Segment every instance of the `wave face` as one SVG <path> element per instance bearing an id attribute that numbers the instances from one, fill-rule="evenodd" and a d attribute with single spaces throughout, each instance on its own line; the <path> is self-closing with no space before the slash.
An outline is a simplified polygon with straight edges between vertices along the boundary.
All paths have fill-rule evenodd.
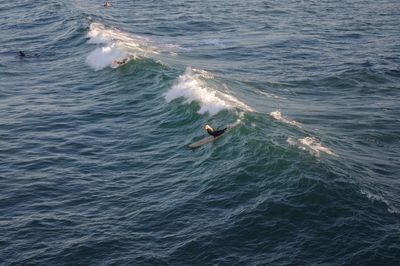
<path id="1" fill-rule="evenodd" d="M 219 91 L 213 88 L 207 86 L 206 81 L 202 81 L 200 78 L 212 79 L 214 77 L 205 71 L 201 71 L 200 74 L 195 74 L 191 68 L 187 68 L 184 74 L 180 75 L 170 90 L 164 94 L 165 98 L 168 103 L 178 98 L 185 97 L 185 103 L 190 103 L 194 101 L 198 102 L 200 105 L 199 114 L 203 114 L 207 112 L 211 115 L 215 115 L 222 110 L 227 109 L 231 109 L 235 107 L 241 109 L 248 111 L 252 111 L 251 108 L 233 96 Z"/>
<path id="2" fill-rule="evenodd" d="M 93 50 L 87 57 L 85 62 L 97 71 L 109 66 L 115 60 L 121 60 L 133 54 L 136 57 L 150 57 L 158 53 L 155 47 L 152 47 L 150 42 L 145 38 L 126 33 L 111 27 L 107 27 L 100 23 L 94 22 L 89 25 L 91 26 L 87 35 L 89 44 L 97 44 L 101 46 Z"/>
<path id="3" fill-rule="evenodd" d="M 111 1 L 112 7 L 104 8 L 101 1 L 63 0 L 45 1 L 14 0 L 1 2 L 0 14 L 0 265 L 365 265 L 398 265 L 400 260 L 400 203 L 399 199 L 400 137 L 399 2 L 394 0 L 367 1 L 226 1 L 173 0 L 169 1 Z M 203 127 L 208 124 L 216 129 L 231 128 L 226 134 L 196 149 L 190 149 L 189 145 L 209 136 Z"/>

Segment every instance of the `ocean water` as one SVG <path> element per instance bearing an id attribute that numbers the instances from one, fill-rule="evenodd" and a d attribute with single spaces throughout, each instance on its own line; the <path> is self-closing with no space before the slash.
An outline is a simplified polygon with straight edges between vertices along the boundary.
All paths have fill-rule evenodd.
<path id="1" fill-rule="evenodd" d="M 57 0 L 41 1 L 18 0 L 1 2 L 0 10 L 0 265 L 399 265 L 400 255 L 400 2 L 396 0 L 308 1 L 284 0 L 280 1 L 114 0 L 111 8 L 102 8 L 102 1 Z M 233 124 L 237 125 L 229 133 L 213 142 L 192 151 L 188 145 L 207 136 L 203 128 L 206 123 L 218 129 Z M 115 69 L 111 67 L 112 61 L 134 56 L 127 64 Z M 27 55 L 22 58 L 17 54 L 21 49 Z"/>

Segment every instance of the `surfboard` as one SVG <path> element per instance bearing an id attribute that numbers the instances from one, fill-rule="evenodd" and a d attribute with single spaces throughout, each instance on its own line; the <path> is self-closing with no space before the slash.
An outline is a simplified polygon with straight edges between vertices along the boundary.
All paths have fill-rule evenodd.
<path id="1" fill-rule="evenodd" d="M 216 137 L 212 136 L 209 136 L 200 140 L 189 145 L 189 147 L 193 149 L 196 148 L 200 147 L 205 144 L 215 141 L 217 139 L 218 139 L 223 136 L 234 128 L 240 122 L 237 122 L 233 124 L 229 126 L 228 125 L 226 131 L 222 134 Z"/>
<path id="2" fill-rule="evenodd" d="M 219 138 L 225 134 L 226 134 L 226 132 L 216 137 L 210 136 L 207 137 L 200 140 L 189 145 L 190 148 L 197 148 L 203 145 L 213 141 Z"/>

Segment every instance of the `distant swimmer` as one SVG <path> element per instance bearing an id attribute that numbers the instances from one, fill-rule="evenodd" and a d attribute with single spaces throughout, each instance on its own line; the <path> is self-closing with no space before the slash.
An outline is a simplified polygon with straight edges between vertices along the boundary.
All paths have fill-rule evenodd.
<path id="1" fill-rule="evenodd" d="M 111 7 L 111 3 L 107 1 L 102 5 L 107 8 L 107 7 Z"/>
<path id="2" fill-rule="evenodd" d="M 18 54 L 19 58 L 20 56 L 21 58 L 26 56 L 24 52 L 23 51 L 19 51 Z"/>
<path id="3" fill-rule="evenodd" d="M 228 129 L 226 128 L 225 128 L 221 130 L 215 130 L 211 127 L 209 125 L 205 125 L 204 129 L 208 132 L 208 134 L 214 137 L 214 138 L 223 134 Z"/>

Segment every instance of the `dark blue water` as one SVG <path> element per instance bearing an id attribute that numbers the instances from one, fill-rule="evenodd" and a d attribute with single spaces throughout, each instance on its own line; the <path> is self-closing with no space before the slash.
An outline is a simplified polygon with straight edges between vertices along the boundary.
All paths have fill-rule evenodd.
<path id="1" fill-rule="evenodd" d="M 400 260 L 400 38 L 399 30 L 400 3 L 394 0 L 372 1 L 258 1 L 142 1 L 114 0 L 111 8 L 102 8 L 102 1 L 37 1 L 20 0 L 0 3 L 0 265 L 398 265 Z M 216 128 L 235 125 L 230 132 L 213 142 L 192 151 L 188 145 L 207 136 L 203 128 L 206 123 Z M 113 61 L 122 59 L 132 54 L 133 59 L 123 66 L 112 68 Z M 18 57 L 19 50 L 25 51 L 26 57 Z"/>

